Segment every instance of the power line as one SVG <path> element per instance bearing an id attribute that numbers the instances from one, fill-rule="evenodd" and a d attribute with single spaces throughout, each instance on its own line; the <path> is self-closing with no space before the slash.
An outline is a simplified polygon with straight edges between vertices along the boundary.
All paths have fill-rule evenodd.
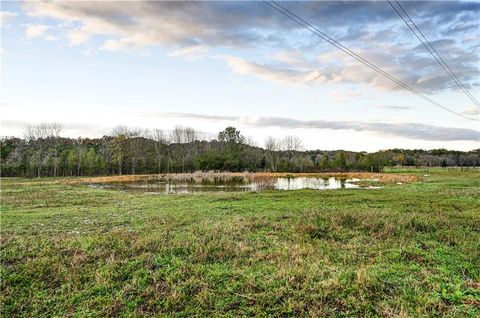
<path id="1" fill-rule="evenodd" d="M 453 114 L 469 120 L 478 121 L 478 119 L 472 118 L 452 110 L 436 102 L 424 94 L 409 86 L 378 67 L 376 65 L 360 56 L 315 27 L 275 1 L 270 1 L 262 0 L 266 4 L 308 30 L 319 37 L 328 42 L 342 51 L 378 73 L 394 82 L 398 85 L 404 88 L 420 97 L 438 107 Z"/>
<path id="2" fill-rule="evenodd" d="M 382 70 L 374 64 L 365 59 L 356 53 L 352 51 L 307 22 L 275 1 L 270 1 L 273 3 L 270 3 L 264 0 L 264 2 L 276 10 L 294 21 L 313 33 L 362 63 L 377 72 L 391 80 L 400 86 L 406 89 L 424 99 L 428 101 L 436 106 L 441 108 L 449 112 L 464 118 L 471 120 L 477 121 L 477 119 L 472 118 L 465 116 L 450 109 L 438 103 L 431 99 L 427 96 L 421 93 Z"/>
<path id="3" fill-rule="evenodd" d="M 436 33 L 428 19 L 424 21 L 424 22 L 430 34 L 434 34 Z M 415 0 L 412 0 L 408 1 L 413 8 L 414 8 L 418 15 L 421 15 L 421 13 L 416 4 L 415 5 Z M 444 50 L 442 53 L 447 55 L 450 61 L 454 60 L 453 59 L 448 50 Z M 457 68 L 456 71 L 457 72 L 462 76 L 464 76 L 462 70 Z"/>
<path id="4" fill-rule="evenodd" d="M 464 85 L 438 52 L 433 45 L 419 28 L 415 23 L 397 0 L 395 0 L 401 9 L 414 26 L 419 33 L 428 44 L 433 51 L 438 57 L 440 61 L 432 54 L 435 59 L 449 75 L 455 82 L 464 92 L 475 105 L 480 108 L 480 104 L 470 92 Z M 424 45 L 423 41 L 419 40 L 423 43 Z"/>
<path id="5" fill-rule="evenodd" d="M 431 34 L 435 34 L 436 33 L 428 19 L 424 21 L 427 28 L 430 32 Z M 409 1 L 409 2 L 414 8 L 418 15 L 421 15 L 421 13 L 414 1 Z M 450 54 L 448 50 L 444 50 L 442 54 L 446 54 L 450 61 L 454 60 L 454 59 Z M 456 72 L 460 74 L 461 77 L 465 76 L 464 75 L 461 69 L 457 68 L 456 71 Z"/>
<path id="6" fill-rule="evenodd" d="M 405 17 L 400 13 L 390 0 L 387 0 L 390 5 L 394 10 L 397 14 L 404 22 L 421 43 L 435 60 L 445 71 L 456 84 L 477 107 L 480 107 L 480 104 L 464 85 L 453 71 L 436 50 L 431 43 L 411 18 L 405 10 L 397 0 L 394 0 L 404 14 Z M 419 32 L 420 36 L 416 33 Z"/>

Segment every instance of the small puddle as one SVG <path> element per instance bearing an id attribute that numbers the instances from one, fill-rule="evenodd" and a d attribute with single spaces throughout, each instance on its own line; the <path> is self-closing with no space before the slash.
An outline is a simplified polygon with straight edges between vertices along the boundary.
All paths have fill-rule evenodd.
<path id="1" fill-rule="evenodd" d="M 305 177 L 238 177 L 236 176 L 227 178 L 221 177 L 201 178 L 195 177 L 187 178 L 183 178 L 179 180 L 161 178 L 130 182 L 95 183 L 89 185 L 96 188 L 119 190 L 130 192 L 154 194 L 184 194 L 200 192 L 244 192 L 266 190 L 296 190 L 303 189 L 324 190 L 347 189 L 377 189 L 382 187 L 362 186 L 356 183 L 363 181 L 359 179 L 348 179 L 331 177 L 329 178 Z"/>

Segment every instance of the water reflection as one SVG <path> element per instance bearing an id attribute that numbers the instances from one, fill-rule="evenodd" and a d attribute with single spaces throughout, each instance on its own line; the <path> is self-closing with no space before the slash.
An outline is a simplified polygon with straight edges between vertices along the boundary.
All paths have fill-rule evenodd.
<path id="1" fill-rule="evenodd" d="M 316 178 L 300 177 L 295 178 L 278 178 L 275 185 L 275 189 L 284 190 L 309 189 L 314 189 L 321 190 L 330 189 L 353 188 L 358 188 L 358 185 L 352 183 L 348 183 L 345 179 L 339 179 L 332 177 L 326 179 Z"/>
<path id="2" fill-rule="evenodd" d="M 325 190 L 342 189 L 363 188 L 357 184 L 355 184 L 356 180 L 348 180 L 341 178 L 329 177 L 331 178 L 303 177 L 267 177 L 263 176 L 233 177 L 226 178 L 222 177 L 214 177 L 204 178 L 192 176 L 187 178 L 173 178 L 165 179 L 161 178 L 130 182 L 99 184 L 92 184 L 92 186 L 102 188 L 120 190 L 131 192 L 137 192 L 157 194 L 181 194 L 199 192 L 239 192 L 269 190 L 295 190 L 304 189 Z"/>

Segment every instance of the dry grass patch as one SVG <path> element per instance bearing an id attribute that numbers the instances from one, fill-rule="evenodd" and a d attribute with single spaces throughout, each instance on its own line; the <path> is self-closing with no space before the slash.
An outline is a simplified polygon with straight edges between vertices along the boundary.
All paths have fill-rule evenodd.
<path id="1" fill-rule="evenodd" d="M 196 172 L 194 173 L 158 174 L 140 175 L 103 176 L 99 177 L 88 177 L 70 178 L 55 180 L 56 183 L 69 184 L 113 183 L 141 182 L 156 181 L 161 180 L 178 182 L 194 180 L 198 182 L 203 181 L 224 180 L 228 180 L 232 178 L 244 178 L 251 180 L 266 178 L 287 177 L 304 177 L 327 178 L 333 177 L 338 178 L 368 180 L 377 181 L 383 183 L 408 183 L 421 181 L 422 177 L 418 175 L 397 173 L 393 174 L 389 173 L 350 172 L 336 172 L 314 173 L 294 173 L 276 172 L 278 173 L 262 172 L 253 173 L 247 172 L 239 172 L 235 173 L 229 172 Z"/>

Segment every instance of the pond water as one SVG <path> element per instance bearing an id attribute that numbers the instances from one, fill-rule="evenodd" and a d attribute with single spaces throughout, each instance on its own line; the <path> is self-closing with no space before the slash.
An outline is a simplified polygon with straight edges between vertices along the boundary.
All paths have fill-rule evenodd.
<path id="1" fill-rule="evenodd" d="M 178 193 L 182 194 L 200 192 L 243 192 L 265 190 L 295 190 L 304 189 L 325 190 L 342 189 L 365 188 L 377 188 L 379 187 L 361 186 L 355 183 L 361 180 L 355 179 L 349 179 L 331 177 L 329 178 L 305 177 L 231 177 L 227 178 L 219 177 L 204 178 L 192 177 L 191 178 L 173 179 L 149 179 L 140 181 L 115 183 L 93 184 L 91 186 L 104 189 L 109 189 L 120 190 L 130 192 L 135 192 L 155 194 L 174 194 Z"/>

